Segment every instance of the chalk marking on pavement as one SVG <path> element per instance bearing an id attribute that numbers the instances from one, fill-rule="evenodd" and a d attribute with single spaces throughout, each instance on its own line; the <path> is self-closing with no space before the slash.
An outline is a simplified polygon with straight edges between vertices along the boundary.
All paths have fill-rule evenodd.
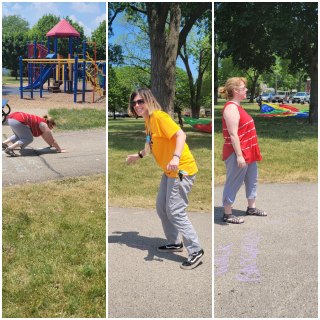
<path id="1" fill-rule="evenodd" d="M 258 247 L 260 236 L 258 232 L 254 231 L 247 233 L 242 241 L 240 261 L 240 266 L 243 268 L 240 270 L 240 274 L 236 275 L 236 279 L 241 282 L 260 282 L 262 277 L 258 268 L 257 263 L 257 257 L 259 253 Z"/>
<path id="2" fill-rule="evenodd" d="M 229 257 L 231 254 L 232 249 L 233 247 L 233 243 L 231 243 L 227 245 L 222 245 L 216 250 L 217 256 L 215 253 L 214 263 L 216 268 L 215 269 L 215 275 L 221 275 L 227 273 L 229 266 Z"/>

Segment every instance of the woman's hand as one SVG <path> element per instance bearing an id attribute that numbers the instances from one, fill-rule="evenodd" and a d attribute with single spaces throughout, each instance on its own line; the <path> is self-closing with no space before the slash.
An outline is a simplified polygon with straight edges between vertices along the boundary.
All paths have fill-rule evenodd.
<path id="1" fill-rule="evenodd" d="M 179 162 L 180 159 L 179 158 L 174 156 L 168 164 L 167 166 L 167 170 L 170 171 L 176 171 L 178 170 Z"/>
<path id="2" fill-rule="evenodd" d="M 237 164 L 239 168 L 244 168 L 246 165 L 246 163 L 244 158 L 241 154 L 240 156 L 237 156 Z"/>
<path id="3" fill-rule="evenodd" d="M 129 165 L 134 163 L 140 158 L 138 154 L 131 154 L 133 155 L 128 155 L 126 159 L 126 164 Z"/>

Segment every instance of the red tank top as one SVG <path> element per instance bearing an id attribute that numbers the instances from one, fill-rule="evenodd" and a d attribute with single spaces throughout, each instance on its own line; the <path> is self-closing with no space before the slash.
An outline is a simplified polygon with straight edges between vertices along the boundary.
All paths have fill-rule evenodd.
<path id="1" fill-rule="evenodd" d="M 14 112 L 7 117 L 13 119 L 14 119 L 22 123 L 23 124 L 28 126 L 31 130 L 33 136 L 36 137 L 40 136 L 43 132 L 40 129 L 39 124 L 42 122 L 46 123 L 46 121 L 44 118 L 34 115 L 29 114 L 22 112 Z"/>
<path id="2" fill-rule="evenodd" d="M 261 156 L 255 127 L 253 119 L 241 106 L 236 104 L 233 102 L 227 102 L 223 109 L 222 114 L 227 106 L 231 103 L 237 105 L 240 116 L 238 130 L 238 134 L 240 142 L 242 153 L 246 163 L 249 163 L 262 160 L 262 156 Z M 222 117 L 222 125 L 224 141 L 223 150 L 223 160 L 226 160 L 234 151 L 224 117 Z"/>

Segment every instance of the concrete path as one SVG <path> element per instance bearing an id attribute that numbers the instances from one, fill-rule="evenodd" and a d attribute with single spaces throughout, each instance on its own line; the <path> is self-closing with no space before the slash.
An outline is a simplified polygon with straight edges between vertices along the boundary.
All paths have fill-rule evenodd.
<path id="1" fill-rule="evenodd" d="M 175 253 L 160 253 L 156 251 L 157 247 L 166 244 L 159 218 L 154 210 L 109 208 L 108 213 L 109 242 L 108 265 L 108 298 L 109 302 L 108 317 L 115 318 L 212 318 L 212 213 L 189 213 L 189 217 L 198 233 L 200 241 L 205 251 L 203 263 L 193 270 L 182 270 L 179 265 L 186 259 L 187 252 Z"/>
<path id="2" fill-rule="evenodd" d="M 53 149 L 49 149 L 48 146 L 41 137 L 35 138 L 32 144 L 25 149 L 22 156 L 18 157 L 9 157 L 3 151 L 2 156 L 2 185 L 6 186 L 31 182 L 38 182 L 76 176 L 84 176 L 106 172 L 106 132 L 104 128 L 95 130 L 81 131 L 72 131 L 57 133 L 53 133 L 55 138 L 61 147 L 67 150 L 67 153 L 56 153 Z M 9 126 L 2 126 L 2 135 L 3 139 L 12 134 Z"/>
<path id="3" fill-rule="evenodd" d="M 261 217 L 245 216 L 245 223 L 240 225 L 233 225 L 220 222 L 223 212 L 221 207 L 222 187 L 214 187 L 215 201 L 215 219 L 214 236 L 215 266 L 214 270 L 215 278 L 214 315 L 218 318 L 318 318 L 318 239 L 317 235 L 318 225 L 318 199 L 317 184 L 268 184 L 259 186 L 258 191 L 257 207 L 261 208 L 268 212 L 268 217 Z M 245 194 L 242 188 L 237 197 L 234 209 L 236 215 L 243 216 L 246 208 Z"/>

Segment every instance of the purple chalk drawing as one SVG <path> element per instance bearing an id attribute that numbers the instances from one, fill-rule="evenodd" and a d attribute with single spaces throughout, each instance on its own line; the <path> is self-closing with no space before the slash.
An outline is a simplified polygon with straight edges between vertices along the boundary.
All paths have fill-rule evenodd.
<path id="1" fill-rule="evenodd" d="M 215 255 L 214 262 L 216 268 L 215 269 L 215 276 L 224 274 L 228 271 L 229 265 L 229 257 L 231 253 L 233 245 L 233 243 L 229 243 L 231 244 L 219 246 L 215 251 Z"/>
<path id="2" fill-rule="evenodd" d="M 236 279 L 241 282 L 260 282 L 262 277 L 258 268 L 257 263 L 257 257 L 259 253 L 258 246 L 260 237 L 259 232 L 253 231 L 247 234 L 246 234 L 241 244 L 241 249 L 240 264 L 241 268 L 240 273 L 236 275 Z"/>

